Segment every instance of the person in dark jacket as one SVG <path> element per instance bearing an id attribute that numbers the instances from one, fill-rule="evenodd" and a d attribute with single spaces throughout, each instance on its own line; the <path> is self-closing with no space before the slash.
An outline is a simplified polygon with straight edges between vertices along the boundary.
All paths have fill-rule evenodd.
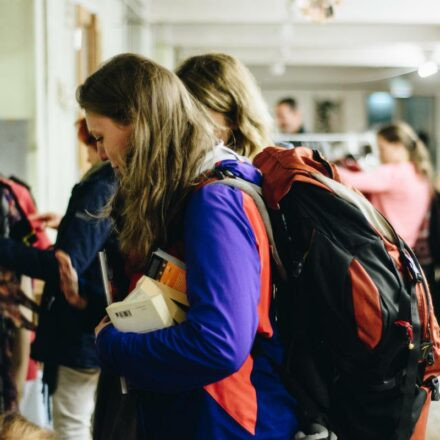
<path id="1" fill-rule="evenodd" d="M 111 221 L 96 216 L 108 202 L 115 189 L 115 175 L 109 162 L 96 163 L 72 191 L 67 210 L 59 225 L 57 239 L 53 249 L 43 250 L 27 247 L 10 239 L 0 239 L 0 265 L 45 281 L 36 339 L 32 348 L 32 358 L 45 363 L 43 380 L 48 386 L 49 394 L 53 394 L 53 406 L 54 428 L 60 440 L 85 440 L 90 438 L 90 427 L 94 406 L 94 399 L 99 373 L 99 363 L 95 347 L 93 329 L 105 313 L 106 300 L 101 278 L 97 253 L 109 239 L 111 228 Z M 55 253 L 59 249 L 69 255 L 78 274 L 81 291 L 81 296 L 73 297 L 65 296 L 60 289 L 59 269 Z"/>

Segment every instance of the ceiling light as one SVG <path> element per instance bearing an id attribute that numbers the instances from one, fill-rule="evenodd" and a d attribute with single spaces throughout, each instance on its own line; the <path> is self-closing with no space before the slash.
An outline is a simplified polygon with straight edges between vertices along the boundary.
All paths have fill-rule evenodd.
<path id="1" fill-rule="evenodd" d="M 270 66 L 270 71 L 272 75 L 277 76 L 283 76 L 286 70 L 286 65 L 282 62 L 276 62 Z"/>
<path id="2" fill-rule="evenodd" d="M 328 20 L 333 17 L 335 12 L 335 7 L 343 0 L 290 0 L 291 5 L 290 8 L 297 6 L 296 7 L 302 15 L 312 21 L 317 22 L 323 22 Z"/>
<path id="3" fill-rule="evenodd" d="M 418 75 L 422 78 L 423 78 L 436 74 L 438 71 L 438 66 L 436 62 L 432 60 L 430 60 L 421 64 L 418 69 Z"/>

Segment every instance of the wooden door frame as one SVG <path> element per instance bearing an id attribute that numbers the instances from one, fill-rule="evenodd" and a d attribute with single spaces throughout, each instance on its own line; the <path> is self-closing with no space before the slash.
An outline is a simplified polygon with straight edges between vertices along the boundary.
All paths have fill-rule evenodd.
<path id="1" fill-rule="evenodd" d="M 87 34 L 87 38 L 82 40 L 88 44 L 82 44 L 80 48 L 76 50 L 76 87 L 84 82 L 88 76 L 94 72 L 98 67 L 101 61 L 101 35 L 98 16 L 91 12 L 82 5 L 76 5 L 75 12 L 75 27 L 77 31 L 79 29 Z M 87 154 L 83 145 L 78 141 L 79 166 L 81 175 L 85 173 L 90 166 L 87 161 Z M 83 60 L 84 58 L 84 51 L 86 51 L 87 57 L 87 66 L 84 66 Z M 77 120 L 82 116 L 79 113 Z"/>

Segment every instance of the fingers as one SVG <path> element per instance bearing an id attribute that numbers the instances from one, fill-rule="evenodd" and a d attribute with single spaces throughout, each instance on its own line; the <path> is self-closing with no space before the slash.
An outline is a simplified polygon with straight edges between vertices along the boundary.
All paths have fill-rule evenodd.
<path id="1" fill-rule="evenodd" d="M 47 227 L 57 229 L 59 225 L 61 218 L 58 214 L 49 212 L 47 213 L 36 213 L 29 215 L 29 220 L 33 222 L 39 223 L 41 229 L 45 229 Z"/>
<path id="2" fill-rule="evenodd" d="M 72 265 L 70 256 L 62 250 L 58 250 L 55 252 L 55 256 L 59 264 L 60 269 L 61 269 L 66 272 L 73 271 L 75 270 Z"/>
<path id="3" fill-rule="evenodd" d="M 97 337 L 102 330 L 102 329 L 111 324 L 111 322 L 108 316 L 106 315 L 95 328 L 95 337 Z"/>
<path id="4" fill-rule="evenodd" d="M 73 266 L 69 255 L 61 250 L 56 250 L 55 255 L 59 265 L 60 287 L 67 302 L 72 306 L 81 309 L 85 308 L 87 304 L 86 300 L 80 296 L 79 291 L 78 276 L 76 271 Z"/>
<path id="5" fill-rule="evenodd" d="M 29 214 L 28 218 L 32 221 L 45 221 L 46 219 L 46 214 L 34 213 L 33 214 Z"/>

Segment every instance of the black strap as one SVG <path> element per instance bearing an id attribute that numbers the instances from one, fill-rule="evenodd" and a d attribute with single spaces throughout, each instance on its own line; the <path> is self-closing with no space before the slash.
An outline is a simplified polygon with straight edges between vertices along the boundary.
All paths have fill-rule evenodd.
<path id="1" fill-rule="evenodd" d="M 412 416 L 415 391 L 415 385 L 417 380 L 418 370 L 418 361 L 421 355 L 421 346 L 420 342 L 421 338 L 421 331 L 416 292 L 416 285 L 414 282 L 411 288 L 411 319 L 413 328 L 414 338 L 413 342 L 414 344 L 413 348 L 409 351 L 406 377 L 403 389 L 403 399 L 400 416 L 399 424 L 397 430 L 397 440 L 408 440 L 411 436 L 413 428 L 413 418 Z"/>

